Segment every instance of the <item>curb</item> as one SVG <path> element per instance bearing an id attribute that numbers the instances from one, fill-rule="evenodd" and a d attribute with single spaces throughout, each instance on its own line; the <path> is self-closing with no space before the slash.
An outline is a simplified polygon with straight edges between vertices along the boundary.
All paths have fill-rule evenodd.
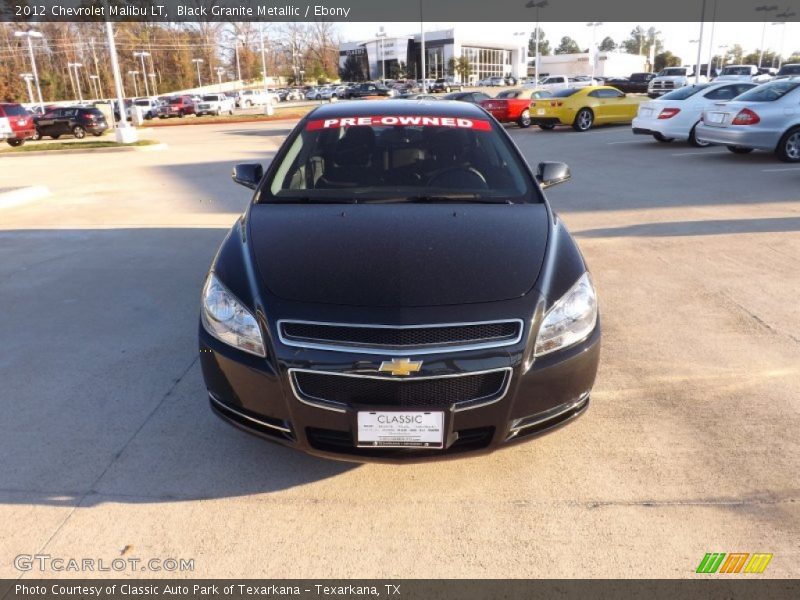
<path id="1" fill-rule="evenodd" d="M 190 120 L 192 121 L 181 120 L 174 122 L 168 121 L 162 124 L 154 124 L 150 126 L 152 131 L 165 127 L 195 126 L 212 125 L 234 125 L 252 123 L 266 123 L 288 121 L 297 121 L 303 118 L 305 115 L 300 116 L 286 117 L 270 117 L 238 119 L 227 121 L 214 121 L 210 120 L 200 121 Z"/>
<path id="2" fill-rule="evenodd" d="M 0 191 L 0 208 L 8 208 L 35 201 L 46 197 L 50 195 L 50 191 L 48 187 L 43 185 L 38 185 L 14 189 L 4 192 Z"/>
<path id="3" fill-rule="evenodd" d="M 83 149 L 79 148 L 71 149 L 51 150 L 20 152 L 0 152 L 0 158 L 32 156 L 41 156 L 66 154 L 104 153 L 139 151 L 159 151 L 169 147 L 165 142 L 151 145 L 142 146 L 95 148 L 87 148 Z"/>

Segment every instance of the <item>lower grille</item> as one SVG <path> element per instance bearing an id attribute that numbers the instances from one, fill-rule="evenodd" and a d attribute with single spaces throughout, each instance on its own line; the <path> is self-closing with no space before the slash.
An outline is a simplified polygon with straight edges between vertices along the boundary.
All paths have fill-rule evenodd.
<path id="1" fill-rule="evenodd" d="M 492 371 L 450 376 L 421 377 L 402 380 L 368 376 L 350 375 L 314 371 L 292 370 L 291 375 L 295 391 L 300 399 L 308 402 L 327 404 L 340 407 L 367 408 L 389 407 L 393 408 L 446 409 L 454 405 L 460 410 L 471 408 L 498 400 L 504 395 L 510 380 L 511 368 Z"/>
<path id="2" fill-rule="evenodd" d="M 317 450 L 379 458 L 388 458 L 413 455 L 422 458 L 429 456 L 439 456 L 483 449 L 491 443 L 495 430 L 493 426 L 456 431 L 457 436 L 455 442 L 443 450 L 434 450 L 415 448 L 361 448 L 357 447 L 350 432 L 310 427 L 306 429 L 306 435 L 311 446 Z"/>

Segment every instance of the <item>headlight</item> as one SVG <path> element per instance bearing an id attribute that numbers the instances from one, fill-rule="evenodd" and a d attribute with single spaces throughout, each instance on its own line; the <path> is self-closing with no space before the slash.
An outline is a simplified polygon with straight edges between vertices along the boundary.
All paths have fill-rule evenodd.
<path id="1" fill-rule="evenodd" d="M 219 280 L 212 271 L 208 277 L 202 293 L 202 301 L 201 316 L 204 327 L 210 335 L 227 344 L 252 354 L 262 357 L 266 356 L 263 340 L 259 326 L 254 316 Z"/>
<path id="2" fill-rule="evenodd" d="M 595 328 L 597 320 L 597 299 L 590 275 L 587 271 L 551 308 L 544 317 L 537 338 L 534 355 L 538 357 L 575 344 L 587 338 Z"/>

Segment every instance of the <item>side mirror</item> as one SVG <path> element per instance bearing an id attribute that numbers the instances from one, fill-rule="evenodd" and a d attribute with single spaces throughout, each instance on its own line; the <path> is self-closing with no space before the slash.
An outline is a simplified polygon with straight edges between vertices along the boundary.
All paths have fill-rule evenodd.
<path id="1" fill-rule="evenodd" d="M 235 183 L 242 185 L 251 189 L 256 189 L 263 176 L 263 168 L 261 164 L 257 163 L 241 163 L 234 166 L 231 177 Z"/>
<path id="2" fill-rule="evenodd" d="M 571 173 L 568 165 L 560 162 L 543 162 L 538 164 L 536 178 L 543 189 L 551 187 L 565 182 L 571 179 Z"/>

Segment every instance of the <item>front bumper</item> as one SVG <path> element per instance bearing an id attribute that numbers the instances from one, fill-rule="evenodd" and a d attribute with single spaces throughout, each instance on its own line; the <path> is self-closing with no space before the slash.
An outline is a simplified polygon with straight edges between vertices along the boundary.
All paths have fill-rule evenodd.
<path id="1" fill-rule="evenodd" d="M 601 334 L 599 322 L 594 332 L 580 344 L 535 360 L 529 370 L 524 370 L 521 352 L 508 349 L 463 353 L 457 356 L 439 355 L 418 356 L 431 371 L 452 370 L 455 364 L 464 372 L 510 368 L 510 382 L 504 394 L 493 402 L 465 410 L 444 409 L 444 449 L 401 448 L 357 448 L 357 410 L 349 407 L 341 411 L 333 411 L 301 401 L 290 381 L 289 368 L 300 365 L 330 372 L 350 372 L 381 359 L 375 356 L 357 356 L 322 350 L 302 350 L 302 363 L 281 360 L 270 361 L 243 353 L 216 340 L 200 326 L 199 338 L 201 365 L 212 408 L 217 415 L 237 427 L 268 440 L 318 456 L 358 462 L 411 462 L 487 453 L 553 430 L 571 421 L 587 409 L 599 359 Z M 388 407 L 374 406 L 372 410 L 393 410 Z M 297 349 L 289 349 L 287 356 L 297 355 Z M 279 358 L 285 349 L 278 348 Z"/>
<path id="2" fill-rule="evenodd" d="M 741 126 L 715 127 L 701 123 L 697 125 L 696 136 L 699 140 L 717 145 L 740 146 L 768 151 L 774 151 L 780 139 L 782 132 L 778 132 L 766 130 L 759 130 L 757 126 Z"/>

